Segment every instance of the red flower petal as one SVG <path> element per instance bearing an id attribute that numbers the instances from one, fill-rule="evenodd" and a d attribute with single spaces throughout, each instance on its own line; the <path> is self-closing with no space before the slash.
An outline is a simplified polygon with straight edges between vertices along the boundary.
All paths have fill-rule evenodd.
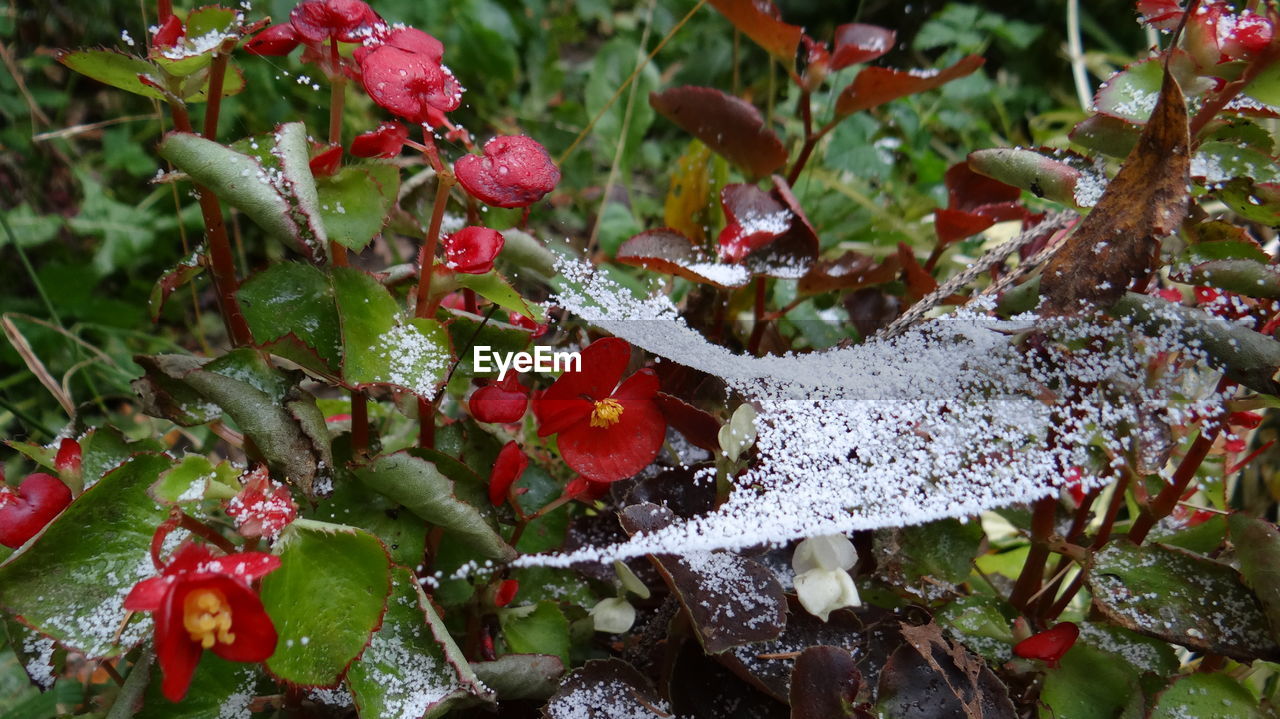
<path id="1" fill-rule="evenodd" d="M 341 145 L 333 145 L 311 158 L 309 164 L 309 168 L 315 177 L 326 177 L 334 174 L 340 167 L 342 156 L 342 149 Z"/>
<path id="2" fill-rule="evenodd" d="M 650 464 L 657 455 L 665 438 L 666 420 L 652 400 L 620 400 L 623 409 L 616 422 L 609 427 L 592 427 L 589 421 L 581 421 L 558 434 L 558 446 L 565 463 L 584 477 L 597 482 L 611 482 L 632 477 Z"/>
<path id="3" fill-rule="evenodd" d="M 372 35 L 378 25 L 382 24 L 381 18 L 362 0 L 311 0 L 297 4 L 290 14 L 290 21 L 299 36 L 312 43 L 320 43 L 333 38 L 345 42 L 360 42 Z"/>
<path id="4" fill-rule="evenodd" d="M 504 246 L 504 238 L 500 233 L 489 228 L 474 226 L 468 226 L 446 237 L 443 242 L 447 267 L 457 272 L 469 274 L 485 274 L 493 269 L 494 260 Z"/>
<path id="5" fill-rule="evenodd" d="M 200 645 L 192 641 L 183 624 L 185 599 L 192 586 L 184 585 L 171 590 L 155 616 L 155 645 L 157 660 L 163 673 L 162 692 L 170 701 L 178 702 L 185 696 L 203 651 Z"/>
<path id="6" fill-rule="evenodd" d="M 36 473 L 28 476 L 16 490 L 16 497 L 5 491 L 6 500 L 0 502 L 0 545 L 16 549 L 37 534 L 71 503 L 72 497 L 70 489 L 59 479 L 44 473 Z"/>
<path id="7" fill-rule="evenodd" d="M 247 586 L 251 582 L 279 568 L 281 564 L 280 557 L 262 552 L 243 552 L 209 560 L 201 565 L 201 570 L 226 576 L 234 579 Z"/>
<path id="8" fill-rule="evenodd" d="M 649 368 L 645 368 L 638 371 L 624 382 L 612 393 L 611 397 L 620 401 L 626 406 L 626 402 L 652 400 L 660 388 L 660 381 L 655 371 Z"/>
<path id="9" fill-rule="evenodd" d="M 494 604 L 498 607 L 503 607 L 510 603 L 518 591 L 519 585 L 518 581 L 513 579 L 507 579 L 500 584 L 495 594 Z"/>
<path id="10" fill-rule="evenodd" d="M 382 41 L 386 44 L 406 51 L 423 55 L 437 63 L 442 61 L 444 50 L 443 44 L 433 36 L 416 28 L 407 27 L 395 29 L 388 34 Z"/>
<path id="11" fill-rule="evenodd" d="M 439 124 L 443 113 L 452 111 L 460 105 L 461 89 L 453 75 L 436 61 L 425 55 L 407 51 L 388 45 L 383 45 L 366 54 L 359 60 L 362 73 L 361 80 L 370 97 L 383 108 L 414 123 Z"/>
<path id="12" fill-rule="evenodd" d="M 1014 653 L 1019 657 L 1042 660 L 1048 662 L 1052 667 L 1056 667 L 1060 659 L 1075 643 L 1079 634 L 1079 627 L 1071 622 L 1062 622 L 1047 630 L 1034 635 L 1016 644 L 1013 649 Z"/>
<path id="13" fill-rule="evenodd" d="M 548 325 L 544 324 L 540 324 L 529 318 L 517 312 L 509 312 L 508 317 L 509 324 L 530 331 L 533 339 L 543 336 L 548 331 Z"/>
<path id="14" fill-rule="evenodd" d="M 484 156 L 466 155 L 455 163 L 455 173 L 460 184 L 473 196 L 489 205 L 506 208 L 523 207 L 533 204 L 555 188 L 560 179 L 560 172 L 543 146 L 531 138 L 521 135 L 493 137 L 483 147 Z"/>
<path id="15" fill-rule="evenodd" d="M 519 383 L 518 375 L 510 370 L 503 379 L 480 388 L 473 392 L 468 401 L 468 406 L 473 416 L 479 421 L 493 423 L 509 423 L 521 421 L 526 411 L 528 402 L 528 388 Z"/>
<path id="16" fill-rule="evenodd" d="M 594 409 L 594 402 L 611 396 L 630 360 L 631 346 L 623 340 L 616 338 L 604 338 L 594 342 L 581 352 L 581 370 L 565 372 L 545 391 L 533 401 L 533 410 L 539 424 L 539 437 L 554 434 L 586 418 Z"/>
<path id="17" fill-rule="evenodd" d="M 592 502 L 604 496 L 609 490 L 610 483 L 595 481 L 585 477 L 579 476 L 571 480 L 565 487 L 564 494 L 577 500 L 585 502 Z"/>
<path id="18" fill-rule="evenodd" d="M 255 591 L 224 578 L 218 578 L 203 586 L 215 587 L 222 592 L 230 607 L 232 620 L 231 631 L 235 639 L 229 643 L 217 643 L 211 648 L 214 653 L 227 660 L 253 663 L 265 661 L 275 650 L 278 640 L 277 632 Z"/>
<path id="19" fill-rule="evenodd" d="M 392 121 L 380 124 L 375 130 L 358 135 L 352 142 L 350 148 L 351 154 L 358 157 L 375 158 L 392 158 L 399 154 L 403 145 L 409 134 L 408 129 L 401 123 Z"/>
<path id="20" fill-rule="evenodd" d="M 261 56 L 286 56 L 302 42 L 291 23 L 282 23 L 268 27 L 257 34 L 245 44 L 245 50 L 251 54 Z"/>
<path id="21" fill-rule="evenodd" d="M 170 15 L 161 25 L 157 30 L 153 38 L 152 46 L 156 48 L 169 48 L 174 46 L 182 39 L 185 34 L 185 30 L 181 21 L 176 15 Z"/>
<path id="22" fill-rule="evenodd" d="M 155 611 L 160 608 L 173 582 L 171 577 L 153 577 L 142 581 L 135 585 L 126 596 L 123 605 L 126 610 L 135 612 L 150 611 Z"/>
<path id="23" fill-rule="evenodd" d="M 495 506 L 499 506 L 504 503 L 511 485 L 521 477 L 528 465 L 528 458 L 515 441 L 510 441 L 500 450 L 490 475 L 489 496 L 491 503 Z"/>

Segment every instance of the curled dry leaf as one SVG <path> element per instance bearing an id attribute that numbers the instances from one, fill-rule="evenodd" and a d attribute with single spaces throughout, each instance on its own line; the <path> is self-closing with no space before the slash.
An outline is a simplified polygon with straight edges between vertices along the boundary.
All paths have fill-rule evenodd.
<path id="1" fill-rule="evenodd" d="M 951 81 L 971 74 L 983 65 L 986 60 L 976 55 L 968 55 L 953 65 L 940 70 L 902 70 L 880 67 L 868 67 L 861 71 L 851 84 L 841 91 L 836 104 L 836 114 L 842 117 L 858 111 L 872 108 L 901 97 L 937 88 Z"/>
<path id="2" fill-rule="evenodd" d="M 765 123 L 763 116 L 751 103 L 717 89 L 708 87 L 682 86 L 650 94 L 649 102 L 654 109 L 752 176 L 764 176 L 783 166 L 787 159 L 787 151 L 778 137 Z"/>
<path id="3" fill-rule="evenodd" d="M 852 290 L 891 282 L 896 278 L 902 266 L 897 255 L 891 255 L 878 261 L 873 257 L 853 251 L 847 251 L 841 256 L 815 263 L 805 275 L 798 281 L 798 291 L 802 294 L 820 294 L 837 290 Z"/>
<path id="4" fill-rule="evenodd" d="M 1177 81 L 1166 70 L 1158 103 L 1134 148 L 1093 209 L 1044 270 L 1041 282 L 1044 313 L 1061 315 L 1077 312 L 1090 306 L 1109 306 L 1121 297 L 1132 280 L 1148 274 L 1160 238 L 1174 232 L 1186 216 L 1190 164 L 1187 108 Z"/>
<path id="5" fill-rule="evenodd" d="M 938 625 L 911 626 L 904 623 L 901 630 L 906 642 L 894 652 L 880 674 L 878 697 L 881 715 L 895 719 L 917 716 L 920 707 L 928 706 L 936 709 L 932 716 L 962 717 L 966 719 L 1011 719 L 1017 715 L 1005 686 L 982 660 L 942 636 Z"/>

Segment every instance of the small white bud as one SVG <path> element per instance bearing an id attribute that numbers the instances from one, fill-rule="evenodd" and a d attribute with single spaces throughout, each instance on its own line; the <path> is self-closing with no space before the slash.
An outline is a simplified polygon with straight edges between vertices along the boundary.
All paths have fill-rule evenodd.
<path id="1" fill-rule="evenodd" d="M 736 462 L 744 451 L 752 447 L 755 443 L 757 435 L 755 424 L 757 413 L 751 405 L 744 403 L 737 408 L 728 423 L 721 427 L 718 434 L 718 441 L 721 449 L 731 461 Z"/>
<path id="2" fill-rule="evenodd" d="M 804 540 L 797 546 L 792 559 L 792 567 L 797 574 L 820 568 L 828 570 L 847 570 L 852 568 L 857 560 L 857 552 L 848 538 L 842 535 L 825 535 Z"/>
<path id="3" fill-rule="evenodd" d="M 596 631 L 614 634 L 619 634 L 628 631 L 634 623 L 636 615 L 634 607 L 623 598 L 607 598 L 597 603 L 590 611 Z"/>
<path id="4" fill-rule="evenodd" d="M 844 607 L 857 606 L 861 604 L 857 590 L 850 575 L 843 569 L 832 570 L 817 568 L 796 575 L 794 584 L 800 602 L 806 611 L 826 622 L 831 612 Z"/>

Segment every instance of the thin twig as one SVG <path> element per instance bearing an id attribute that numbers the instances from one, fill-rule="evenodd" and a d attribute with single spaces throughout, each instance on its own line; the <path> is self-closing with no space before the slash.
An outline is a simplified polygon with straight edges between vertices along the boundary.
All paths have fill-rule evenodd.
<path id="1" fill-rule="evenodd" d="M 64 392 L 62 387 L 43 364 L 29 343 L 7 315 L 0 318 L 0 323 L 7 338 L 28 368 L 61 406 L 71 420 L 75 420 L 76 414 L 75 405 L 70 396 Z"/>

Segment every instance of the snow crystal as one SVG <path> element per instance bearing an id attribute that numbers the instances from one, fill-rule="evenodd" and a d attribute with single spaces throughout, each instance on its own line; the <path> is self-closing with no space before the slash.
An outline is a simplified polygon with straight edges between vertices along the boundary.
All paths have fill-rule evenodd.
<path id="1" fill-rule="evenodd" d="M 120 35 L 121 39 L 124 43 L 130 47 L 135 47 L 135 42 L 134 40 L 126 29 L 122 29 Z"/>
<path id="2" fill-rule="evenodd" d="M 443 700 L 459 688 L 457 684 L 443 678 L 453 676 L 453 671 L 435 658 L 423 652 L 409 649 L 414 637 L 401 637 L 396 627 L 385 626 L 373 636 L 369 646 L 360 660 L 370 682 L 379 687 L 380 697 L 385 707 L 384 716 L 415 717 L 424 715 L 429 708 Z M 417 632 L 428 631 L 425 627 L 418 627 Z"/>
<path id="3" fill-rule="evenodd" d="M 436 379 L 446 368 L 449 357 L 437 347 L 415 326 L 402 323 L 379 337 L 379 345 L 374 348 L 374 353 L 388 361 L 389 372 L 375 381 L 387 382 L 403 387 L 428 400 L 432 399 L 436 392 Z"/>
<path id="4" fill-rule="evenodd" d="M 1207 412 L 1217 399 L 1176 372 L 1152 382 L 1147 375 L 1147 362 L 1158 353 L 1184 348 L 1171 331 L 1154 338 L 1142 337 L 1121 323 L 1056 322 L 1028 316 L 1001 322 L 969 308 L 913 327 L 894 339 L 874 338 L 858 346 L 808 354 L 756 357 L 737 355 L 708 341 L 684 323 L 667 296 L 636 297 L 582 262 L 562 258 L 556 267 L 564 281 L 554 303 L 652 354 L 719 377 L 757 408 L 758 460 L 737 482 L 739 489 L 713 513 L 679 522 L 612 547 L 587 547 L 568 554 L 523 557 L 517 564 L 563 566 L 582 561 L 608 561 L 651 553 L 680 554 L 781 543 L 801 538 L 975 515 L 985 510 L 1056 495 L 1067 478 L 1067 467 L 1088 466 L 1086 447 L 1103 440 L 1122 454 L 1125 426 L 1141 426 L 1140 415 L 1167 416 L 1172 423 L 1193 407 Z M 1061 341 L 1046 343 L 1045 357 L 1026 354 L 1010 336 L 1039 326 Z M 1074 339 L 1108 337 L 1107 349 L 1075 354 L 1066 349 Z M 1070 380 L 1082 389 L 1071 405 L 1052 393 Z M 1106 477 L 1085 476 L 1085 490 L 1104 485 Z"/>
<path id="5" fill-rule="evenodd" d="M 44 637 L 33 632 L 28 632 L 22 643 L 23 652 L 31 656 L 25 667 L 26 672 L 33 682 L 43 690 L 49 690 L 53 685 L 56 678 L 53 673 L 52 661 L 55 644 L 53 639 Z"/>
<path id="6" fill-rule="evenodd" d="M 654 699 L 650 708 L 640 703 L 633 686 L 620 682 L 610 682 L 591 686 L 579 686 L 569 693 L 554 697 L 544 709 L 544 715 L 562 719 L 652 719 L 658 715 L 653 709 L 657 709 L 662 715 L 671 716 L 670 709 L 666 702 Z"/>

